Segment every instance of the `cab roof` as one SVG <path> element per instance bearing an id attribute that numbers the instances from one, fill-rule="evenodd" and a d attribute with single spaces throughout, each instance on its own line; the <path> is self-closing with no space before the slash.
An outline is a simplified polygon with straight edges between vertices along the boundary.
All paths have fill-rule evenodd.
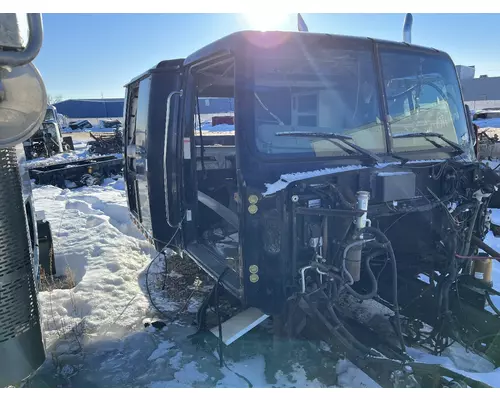
<path id="1" fill-rule="evenodd" d="M 392 47 L 396 49 L 412 49 L 430 53 L 440 53 L 449 57 L 446 53 L 432 48 L 407 43 L 362 37 L 343 35 L 320 33 L 285 31 L 270 31 L 266 32 L 246 30 L 232 33 L 213 42 L 201 48 L 184 59 L 166 60 L 162 61 L 150 69 L 132 79 L 125 87 L 137 82 L 156 70 L 181 65 L 187 66 L 195 64 L 200 61 L 219 55 L 226 55 L 245 56 L 253 50 L 271 50 L 277 47 L 297 48 L 298 45 L 301 49 L 337 47 L 342 46 L 369 48 L 376 44 Z"/>
<path id="2" fill-rule="evenodd" d="M 218 54 L 232 54 L 236 56 L 243 56 L 251 50 L 273 49 L 273 47 L 294 47 L 299 46 L 307 49 L 316 47 L 331 48 L 339 47 L 339 45 L 357 47 L 370 47 L 376 44 L 395 47 L 394 48 L 408 49 L 411 48 L 417 50 L 434 53 L 445 53 L 435 49 L 406 43 L 371 38 L 332 34 L 304 32 L 272 31 L 265 32 L 248 30 L 246 31 L 239 31 L 228 35 L 205 46 L 188 56 L 184 61 L 184 65 L 190 65 L 202 60 Z"/>

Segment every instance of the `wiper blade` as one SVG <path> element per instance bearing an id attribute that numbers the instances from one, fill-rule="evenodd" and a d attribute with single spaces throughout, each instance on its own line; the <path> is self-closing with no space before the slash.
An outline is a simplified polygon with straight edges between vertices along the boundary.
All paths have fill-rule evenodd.
<path id="1" fill-rule="evenodd" d="M 367 149 L 361 147 L 351 142 L 352 138 L 351 136 L 336 133 L 328 132 L 320 132 L 298 131 L 287 131 L 283 132 L 278 132 L 274 135 L 278 136 L 301 137 L 325 138 L 328 139 L 337 139 L 354 149 L 360 153 L 366 156 L 376 163 L 380 162 L 383 160 L 374 153 Z M 332 141 L 332 143 L 345 150 L 344 147 Z"/>
<path id="2" fill-rule="evenodd" d="M 464 150 L 456 143 L 446 138 L 443 134 L 432 132 L 412 132 L 410 133 L 400 133 L 392 135 L 393 139 L 403 138 L 420 137 L 426 138 L 436 137 L 440 139 L 455 149 L 459 154 L 463 154 Z M 427 140 L 432 143 L 435 144 L 432 140 Z"/>
<path id="3" fill-rule="evenodd" d="M 279 136 L 288 136 L 307 137 L 309 136 L 314 137 L 320 137 L 337 139 L 341 139 L 352 140 L 352 137 L 350 136 L 337 133 L 327 132 L 321 132 L 301 131 L 285 131 L 281 132 L 278 132 L 274 135 Z"/>

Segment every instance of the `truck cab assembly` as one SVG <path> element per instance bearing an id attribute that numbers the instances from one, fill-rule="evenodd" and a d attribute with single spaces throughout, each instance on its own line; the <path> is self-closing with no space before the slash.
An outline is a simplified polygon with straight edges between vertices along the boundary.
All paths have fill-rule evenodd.
<path id="1" fill-rule="evenodd" d="M 489 201 L 498 188 L 500 179 L 492 170 L 479 162 L 474 154 L 475 137 L 469 111 L 464 104 L 454 64 L 446 53 L 411 44 L 411 18 L 406 18 L 404 43 L 306 32 L 238 32 L 225 37 L 182 59 L 163 61 L 126 85 L 125 146 L 125 176 L 131 218 L 158 249 L 168 246 L 190 258 L 247 309 L 260 310 L 247 325 L 271 315 L 291 337 L 313 332 L 332 342 L 385 386 L 396 385 L 404 376 L 421 386 L 448 385 L 440 378 L 454 374 L 440 367 L 425 369 L 408 355 L 407 346 L 417 346 L 438 354 L 455 341 L 499 364 L 500 356 L 494 340 L 500 327 L 499 316 L 485 309 L 497 293 L 490 284 L 491 259 L 499 256 L 483 242 L 490 225 Z M 234 133 L 214 134 L 202 130 L 200 102 L 213 97 L 234 99 Z M 362 323 L 354 310 L 375 305 L 385 307 L 387 326 L 380 333 Z M 461 376 L 471 386 L 481 384 Z"/>

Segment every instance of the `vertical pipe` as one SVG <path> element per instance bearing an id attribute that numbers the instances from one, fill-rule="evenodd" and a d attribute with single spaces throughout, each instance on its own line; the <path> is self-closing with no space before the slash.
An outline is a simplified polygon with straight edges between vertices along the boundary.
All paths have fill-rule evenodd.
<path id="1" fill-rule="evenodd" d="M 413 19 L 413 17 L 411 13 L 407 13 L 405 17 L 403 29 L 403 42 L 410 44 L 411 44 L 411 34 Z"/>

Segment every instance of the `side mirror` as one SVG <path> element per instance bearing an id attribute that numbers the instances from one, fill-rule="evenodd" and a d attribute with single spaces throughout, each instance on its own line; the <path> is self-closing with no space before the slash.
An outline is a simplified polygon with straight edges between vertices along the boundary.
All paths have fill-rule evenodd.
<path id="1" fill-rule="evenodd" d="M 465 104 L 467 123 L 469 128 L 469 132 L 471 132 L 471 137 L 473 146 L 475 147 L 477 143 L 477 133 L 478 127 L 472 122 L 472 118 L 470 108 L 467 104 Z"/>
<path id="2" fill-rule="evenodd" d="M 0 45 L 4 48 L 0 53 L 0 66 L 7 66 L 11 68 L 28 64 L 35 59 L 41 48 L 43 40 L 43 30 L 41 14 L 31 13 L 27 14 L 29 33 L 28 45 L 23 49 L 20 38 L 19 26 L 16 14 L 4 13 L 0 13 L 0 25 L 2 28 L 0 31 Z"/>
<path id="3" fill-rule="evenodd" d="M 16 14 L 0 13 L 0 148 L 5 148 L 15 146 L 32 136 L 39 128 L 45 115 L 47 104 L 47 95 L 44 83 L 37 69 L 31 62 L 37 55 L 41 48 L 43 36 L 41 14 L 28 14 L 29 40 L 27 46 L 23 47 Z"/>

